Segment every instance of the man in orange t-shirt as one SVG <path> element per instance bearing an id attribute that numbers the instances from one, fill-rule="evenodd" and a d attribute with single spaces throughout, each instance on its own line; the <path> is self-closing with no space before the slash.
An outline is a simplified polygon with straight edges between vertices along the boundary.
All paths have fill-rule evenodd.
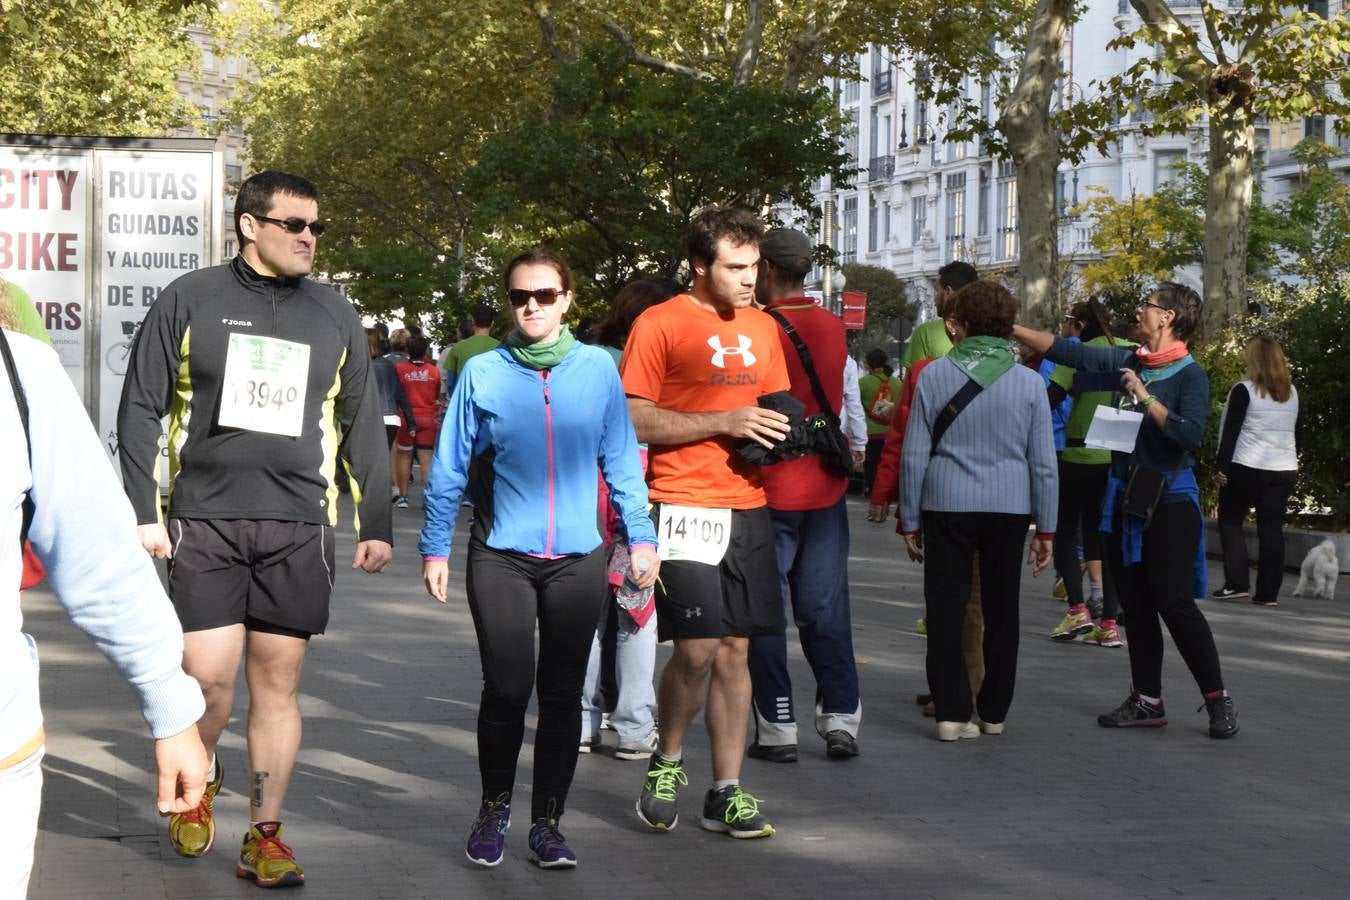
<path id="1" fill-rule="evenodd" d="M 687 780 L 682 769 L 682 741 L 692 719 L 707 702 L 705 720 L 712 747 L 713 784 L 704 799 L 702 826 L 740 838 L 768 837 L 774 832 L 753 798 L 739 787 L 751 693 L 747 656 L 750 636 L 784 633 L 785 621 L 772 529 L 759 469 L 736 454 L 737 442 L 751 438 L 769 449 L 788 434 L 787 417 L 756 405 L 760 396 L 790 388 L 776 322 L 753 306 L 762 225 L 746 211 L 715 206 L 696 215 L 689 228 L 688 256 L 693 278 L 692 290 L 643 312 L 629 334 L 620 368 L 637 437 L 650 445 L 648 481 L 664 564 L 657 604 L 659 640 L 674 640 L 674 652 L 659 681 L 660 743 L 650 762 L 637 808 L 642 821 L 658 830 L 669 830 L 677 824 L 676 792 Z"/>

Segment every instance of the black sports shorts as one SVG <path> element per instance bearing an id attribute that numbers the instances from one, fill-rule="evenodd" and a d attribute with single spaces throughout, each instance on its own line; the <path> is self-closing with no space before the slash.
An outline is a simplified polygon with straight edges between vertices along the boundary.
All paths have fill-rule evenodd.
<path id="1" fill-rule="evenodd" d="M 659 641 L 783 634 L 785 630 L 785 611 L 781 591 L 772 524 L 767 507 L 745 510 L 732 510 L 732 524 L 728 550 L 718 566 L 685 560 L 663 560 L 656 593 Z M 651 517 L 659 529 L 660 502 L 652 504 Z"/>
<path id="2" fill-rule="evenodd" d="M 331 526 L 271 520 L 171 519 L 167 525 L 174 552 L 169 567 L 169 593 L 185 633 L 243 623 L 250 630 L 307 638 L 326 630 L 335 569 L 335 539 Z"/>

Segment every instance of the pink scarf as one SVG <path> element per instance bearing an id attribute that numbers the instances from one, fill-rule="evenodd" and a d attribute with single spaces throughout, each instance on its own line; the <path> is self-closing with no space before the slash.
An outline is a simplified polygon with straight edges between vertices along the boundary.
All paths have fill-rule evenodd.
<path id="1" fill-rule="evenodd" d="M 1187 355 L 1188 349 L 1185 342 L 1177 341 L 1163 350 L 1152 352 L 1142 345 L 1134 353 L 1144 366 L 1148 368 L 1160 368 L 1171 364 L 1180 360 Z"/>

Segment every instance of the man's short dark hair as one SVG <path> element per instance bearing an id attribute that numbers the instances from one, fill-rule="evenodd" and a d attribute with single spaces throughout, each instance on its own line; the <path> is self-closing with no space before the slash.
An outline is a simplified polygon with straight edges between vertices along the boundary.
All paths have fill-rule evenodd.
<path id="1" fill-rule="evenodd" d="M 496 318 L 496 311 L 490 306 L 486 304 L 479 304 L 474 307 L 472 317 L 473 324 L 479 328 L 489 328 L 494 322 Z"/>
<path id="2" fill-rule="evenodd" d="M 958 290 L 950 315 L 966 329 L 967 336 L 991 336 L 1003 338 L 1011 338 L 1017 313 L 1017 300 L 1007 288 L 996 282 L 978 280 Z"/>
<path id="3" fill-rule="evenodd" d="M 256 217 L 268 215 L 273 205 L 273 198 L 279 193 L 317 201 L 320 195 L 314 184 L 301 176 L 275 171 L 263 171 L 250 176 L 240 187 L 235 204 L 234 216 L 236 235 L 243 241 L 240 225 L 242 215 L 246 213 Z"/>
<path id="4" fill-rule="evenodd" d="M 972 264 L 962 261 L 953 261 L 939 268 L 937 275 L 938 281 L 942 287 L 957 291 L 978 280 L 978 273 Z"/>
<path id="5" fill-rule="evenodd" d="M 420 333 L 410 333 L 407 344 L 407 354 L 411 360 L 423 359 L 427 353 L 428 347 L 428 342 L 424 335 Z"/>
<path id="6" fill-rule="evenodd" d="M 727 206 L 712 206 L 702 210 L 693 217 L 689 224 L 686 236 L 686 256 L 692 268 L 696 263 L 711 266 L 715 260 L 719 241 L 725 239 L 738 248 L 747 244 L 758 244 L 764 233 L 764 226 L 755 216 L 746 210 Z"/>

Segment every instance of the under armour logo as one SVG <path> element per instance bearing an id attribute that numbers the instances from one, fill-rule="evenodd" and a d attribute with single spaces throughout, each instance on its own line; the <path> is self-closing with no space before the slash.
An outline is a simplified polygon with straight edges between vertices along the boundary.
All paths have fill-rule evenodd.
<path id="1" fill-rule="evenodd" d="M 683 609 L 683 611 L 687 620 L 690 620 L 701 617 L 702 613 L 702 609 L 697 607 Z"/>
<path id="2" fill-rule="evenodd" d="M 745 335 L 737 334 L 738 347 L 722 347 L 720 336 L 714 335 L 707 340 L 708 345 L 715 351 L 711 361 L 713 365 L 719 368 L 725 368 L 725 356 L 730 355 L 740 355 L 743 366 L 748 367 L 755 365 L 756 357 L 750 350 L 753 341 Z"/>

